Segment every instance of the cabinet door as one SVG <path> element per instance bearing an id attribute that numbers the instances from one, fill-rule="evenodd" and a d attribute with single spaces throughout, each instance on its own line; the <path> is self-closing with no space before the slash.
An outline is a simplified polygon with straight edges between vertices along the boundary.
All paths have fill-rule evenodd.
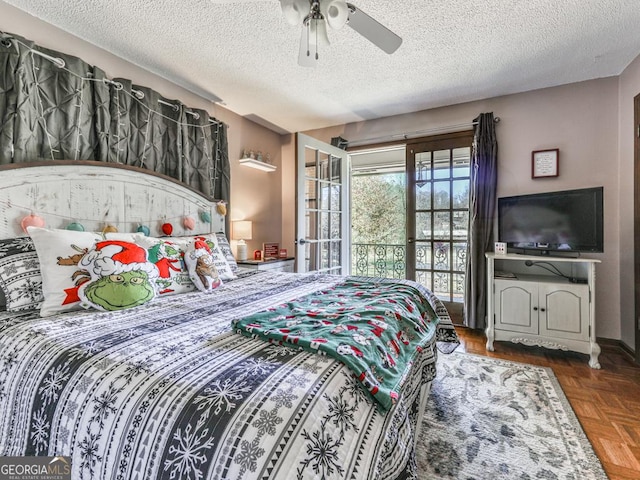
<path id="1" fill-rule="evenodd" d="M 589 289 L 587 285 L 576 285 L 540 284 L 539 296 L 540 314 L 540 334 L 553 337 L 578 340 L 589 340 Z"/>
<path id="2" fill-rule="evenodd" d="M 495 279 L 495 329 L 524 333 L 538 334 L 538 314 L 537 310 L 538 300 L 538 289 L 537 284 L 521 281 L 503 280 Z"/>

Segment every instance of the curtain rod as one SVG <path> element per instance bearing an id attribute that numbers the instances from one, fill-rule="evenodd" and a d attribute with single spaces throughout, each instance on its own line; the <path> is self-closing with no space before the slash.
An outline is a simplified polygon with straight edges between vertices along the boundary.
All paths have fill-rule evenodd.
<path id="1" fill-rule="evenodd" d="M 472 122 L 467 123 L 438 127 L 405 133 L 399 134 L 393 134 L 346 142 L 348 147 L 364 145 L 372 143 L 379 143 L 383 140 L 392 141 L 401 139 L 406 140 L 427 134 L 436 133 L 441 133 L 451 131 L 455 131 L 475 126 L 479 122 Z M 501 119 L 498 117 L 494 117 L 494 123 L 499 123 Z"/>

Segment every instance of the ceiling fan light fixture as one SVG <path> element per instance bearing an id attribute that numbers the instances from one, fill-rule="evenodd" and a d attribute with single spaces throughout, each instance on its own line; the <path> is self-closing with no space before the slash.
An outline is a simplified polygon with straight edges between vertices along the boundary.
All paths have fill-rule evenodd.
<path id="1" fill-rule="evenodd" d="M 298 25 L 302 22 L 305 17 L 309 12 L 309 4 L 308 0 L 280 0 L 282 12 L 285 19 L 289 24 L 294 25 Z"/>
<path id="2" fill-rule="evenodd" d="M 323 13 L 329 26 L 334 29 L 340 29 L 348 22 L 349 10 L 346 1 L 342 0 L 331 0 L 322 4 Z"/>

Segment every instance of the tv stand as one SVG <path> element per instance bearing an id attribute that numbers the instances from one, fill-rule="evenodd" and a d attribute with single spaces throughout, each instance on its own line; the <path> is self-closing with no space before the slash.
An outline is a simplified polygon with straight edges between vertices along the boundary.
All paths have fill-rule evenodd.
<path id="1" fill-rule="evenodd" d="M 596 341 L 595 302 L 595 266 L 601 260 L 593 259 L 544 256 L 544 261 L 538 256 L 515 254 L 498 255 L 492 252 L 485 254 L 487 262 L 487 279 L 489 290 L 487 297 L 487 350 L 494 351 L 494 341 L 506 341 L 566 351 L 572 351 L 589 354 L 589 366 L 595 369 L 601 368 L 598 360 L 600 348 Z"/>

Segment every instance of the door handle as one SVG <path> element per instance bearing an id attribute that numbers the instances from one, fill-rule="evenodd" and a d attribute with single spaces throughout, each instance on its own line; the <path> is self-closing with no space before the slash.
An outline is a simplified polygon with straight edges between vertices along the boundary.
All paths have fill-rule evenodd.
<path id="1" fill-rule="evenodd" d="M 415 239 L 410 237 L 410 238 L 407 239 L 407 243 L 409 243 L 410 244 L 415 242 Z"/>
<path id="2" fill-rule="evenodd" d="M 307 241 L 303 238 L 302 238 L 297 241 L 298 244 L 303 245 L 307 243 Z"/>

